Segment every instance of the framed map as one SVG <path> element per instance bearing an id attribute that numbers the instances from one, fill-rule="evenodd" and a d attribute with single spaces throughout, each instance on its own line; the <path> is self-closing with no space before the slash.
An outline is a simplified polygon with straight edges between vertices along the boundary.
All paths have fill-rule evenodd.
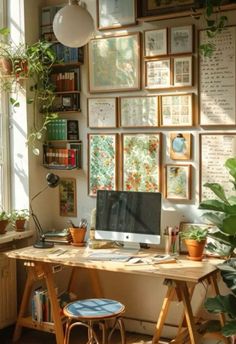
<path id="1" fill-rule="evenodd" d="M 122 166 L 123 174 L 122 172 L 123 190 L 128 191 L 146 191 L 153 192 L 160 191 L 160 171 L 161 133 L 140 133 L 138 134 L 122 134 L 122 160 L 123 162 Z"/>
<path id="2" fill-rule="evenodd" d="M 90 196 L 96 196 L 96 192 L 100 189 L 107 190 L 116 190 L 117 188 L 117 134 L 88 134 L 88 165 L 89 169 L 88 188 L 88 192 Z"/>

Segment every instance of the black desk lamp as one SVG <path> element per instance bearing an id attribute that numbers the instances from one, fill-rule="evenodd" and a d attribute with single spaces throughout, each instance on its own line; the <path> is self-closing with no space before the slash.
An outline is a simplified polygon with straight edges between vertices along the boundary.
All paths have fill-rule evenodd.
<path id="1" fill-rule="evenodd" d="M 32 204 L 33 200 L 39 196 L 42 193 L 49 187 L 54 188 L 58 186 L 60 182 L 60 177 L 52 173 L 48 173 L 46 177 L 47 182 L 47 186 L 39 192 L 34 196 L 33 197 L 30 202 L 30 209 L 31 215 L 35 224 L 35 226 L 37 230 L 37 234 L 39 238 L 39 239 L 33 246 L 36 248 L 50 248 L 54 246 L 54 243 L 50 242 L 45 242 L 45 235 L 40 223 L 37 217 L 34 213 L 33 211 Z"/>

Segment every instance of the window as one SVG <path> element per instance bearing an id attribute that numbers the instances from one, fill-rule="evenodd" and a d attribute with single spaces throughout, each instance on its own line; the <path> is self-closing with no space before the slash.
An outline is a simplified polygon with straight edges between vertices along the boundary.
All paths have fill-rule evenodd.
<path id="1" fill-rule="evenodd" d="M 6 209 L 8 208 L 9 202 L 8 204 L 9 198 L 9 189 L 10 185 L 8 177 L 9 176 L 8 169 L 8 150 L 9 146 L 8 141 L 8 126 L 9 128 L 7 110 L 8 112 L 7 103 L 7 98 L 6 94 L 2 91 L 0 91 L 0 207 Z M 0 26 L 1 28 L 6 26 L 6 12 L 5 1 L 0 1 Z"/>

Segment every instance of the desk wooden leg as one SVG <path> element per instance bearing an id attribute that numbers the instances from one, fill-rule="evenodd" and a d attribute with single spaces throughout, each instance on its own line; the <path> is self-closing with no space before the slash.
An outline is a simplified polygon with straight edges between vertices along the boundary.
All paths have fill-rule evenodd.
<path id="1" fill-rule="evenodd" d="M 22 317 L 26 314 L 28 306 L 28 303 L 30 299 L 33 287 L 33 285 L 35 281 L 35 276 L 33 272 L 33 267 L 30 267 L 28 273 L 24 291 L 17 320 L 14 331 L 13 338 L 13 342 L 17 341 L 20 338 L 21 334 L 22 326 L 20 325 L 20 321 Z"/>
<path id="2" fill-rule="evenodd" d="M 159 316 L 157 324 L 155 330 L 152 342 L 152 344 L 158 344 L 161 334 L 164 324 L 166 317 L 168 313 L 169 307 L 175 293 L 175 286 L 171 285 L 172 286 L 168 286 L 168 289 L 162 305 L 161 311 Z"/>
<path id="3" fill-rule="evenodd" d="M 54 321 L 55 329 L 56 340 L 57 344 L 63 344 L 64 340 L 64 334 L 61 316 L 57 298 L 55 291 L 55 289 L 51 267 L 46 263 L 42 263 L 42 270 L 44 271 L 44 275 L 48 291 L 49 298 L 51 303 L 53 317 Z"/>
<path id="4" fill-rule="evenodd" d="M 196 329 L 190 301 L 190 296 L 186 282 L 176 281 L 175 282 L 178 287 L 184 307 L 184 311 L 188 329 L 190 338 L 190 343 L 193 344 L 199 344 L 199 342 L 197 339 L 198 337 Z"/>

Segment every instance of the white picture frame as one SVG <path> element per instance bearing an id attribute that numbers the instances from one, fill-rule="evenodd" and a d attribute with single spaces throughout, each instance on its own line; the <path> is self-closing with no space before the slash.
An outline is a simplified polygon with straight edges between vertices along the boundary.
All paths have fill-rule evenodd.
<path id="1" fill-rule="evenodd" d="M 162 29 L 148 30 L 144 31 L 144 56 L 147 57 L 151 57 L 162 56 L 167 55 L 168 51 L 168 43 L 167 38 L 168 40 L 167 33 L 167 28 Z"/>
<path id="2" fill-rule="evenodd" d="M 115 97 L 105 97 L 103 98 L 88 98 L 87 103 L 87 109 L 88 117 L 87 126 L 90 128 L 116 128 L 117 126 L 117 98 Z"/>
<path id="3" fill-rule="evenodd" d="M 149 60 L 145 61 L 145 88 L 150 89 L 169 88 L 171 85 L 171 67 L 170 58 L 165 58 L 167 59 Z"/>

